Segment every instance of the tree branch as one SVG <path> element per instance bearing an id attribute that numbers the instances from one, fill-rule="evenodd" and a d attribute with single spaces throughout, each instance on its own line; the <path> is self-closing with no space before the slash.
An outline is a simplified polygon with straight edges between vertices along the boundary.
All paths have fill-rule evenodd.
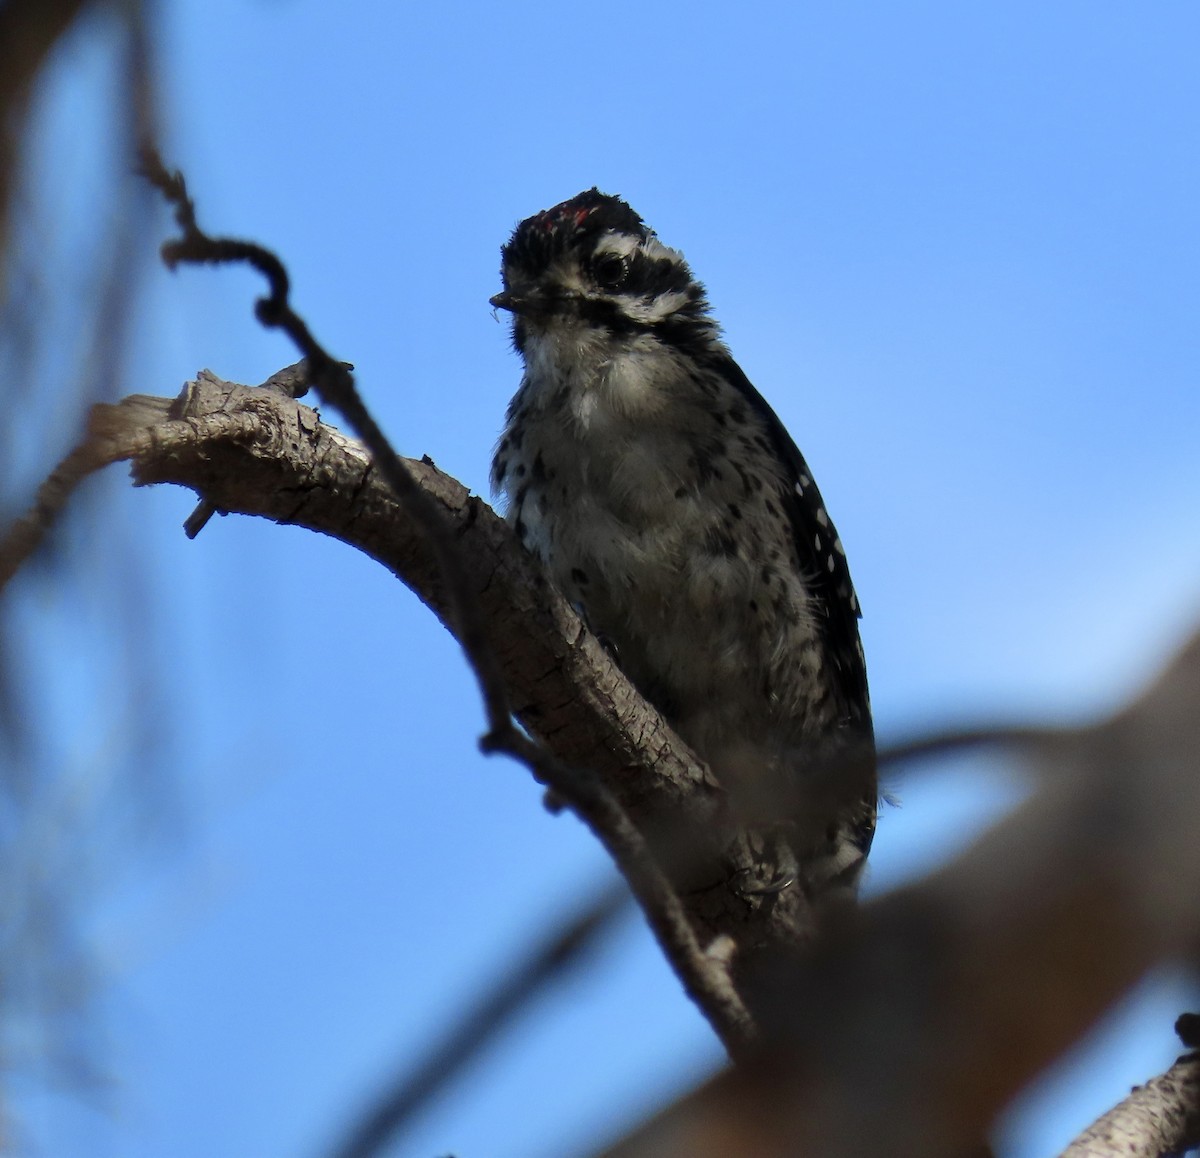
<path id="1" fill-rule="evenodd" d="M 550 745 L 551 758 L 515 728 L 506 745 L 576 809 L 602 841 L 630 883 L 672 965 L 731 1052 L 744 1051 L 756 1035 L 743 998 L 729 978 L 727 949 L 712 955 L 705 947 L 779 942 L 793 934 L 774 907 L 741 897 L 727 886 L 733 873 L 723 859 L 739 839 L 726 820 L 723 794 L 709 773 L 635 691 L 494 512 L 430 463 L 406 460 L 403 468 L 446 524 L 461 560 L 460 581 L 487 623 L 501 680 L 525 727 Z M 93 410 L 88 441 L 65 460 L 40 489 L 36 505 L 0 542 L 0 577 L 10 574 L 33 549 L 82 477 L 109 462 L 130 458 L 136 484 L 170 482 L 188 486 L 217 508 L 307 527 L 337 537 L 386 565 L 446 622 L 452 605 L 447 579 L 424 528 L 384 481 L 364 448 L 321 421 L 315 412 L 280 392 L 244 387 L 203 372 L 176 401 L 138 396 Z M 685 834 L 690 844 L 686 880 L 668 878 L 661 865 L 681 863 L 677 846 Z"/>
<path id="2" fill-rule="evenodd" d="M 1165 1073 L 1134 1089 L 1131 1094 L 1077 1137 L 1062 1154 L 1060 1158 L 1159 1158 L 1163 1155 L 1181 1154 L 1200 1145 L 1200 1054 L 1192 1053 L 1180 1057 Z"/>

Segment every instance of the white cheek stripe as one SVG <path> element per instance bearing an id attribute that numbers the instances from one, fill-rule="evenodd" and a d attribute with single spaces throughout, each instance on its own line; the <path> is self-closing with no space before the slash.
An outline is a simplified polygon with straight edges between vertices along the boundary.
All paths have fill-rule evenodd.
<path id="1" fill-rule="evenodd" d="M 610 231 L 598 241 L 595 251 L 596 255 L 609 254 L 625 257 L 630 257 L 639 247 L 639 240 L 635 236 L 625 233 Z"/>
<path id="2" fill-rule="evenodd" d="M 664 245 L 652 234 L 645 243 L 644 248 L 647 256 L 657 260 L 667 259 L 683 265 L 683 254 L 677 250 Z"/>

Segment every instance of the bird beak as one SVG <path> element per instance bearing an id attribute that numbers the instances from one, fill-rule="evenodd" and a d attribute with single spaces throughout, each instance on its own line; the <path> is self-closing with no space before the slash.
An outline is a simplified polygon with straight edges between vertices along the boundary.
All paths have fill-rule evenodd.
<path id="1" fill-rule="evenodd" d="M 545 314 L 553 309 L 556 299 L 536 291 L 522 293 L 509 290 L 505 290 L 488 299 L 493 308 L 508 310 L 515 315 L 521 316 Z"/>

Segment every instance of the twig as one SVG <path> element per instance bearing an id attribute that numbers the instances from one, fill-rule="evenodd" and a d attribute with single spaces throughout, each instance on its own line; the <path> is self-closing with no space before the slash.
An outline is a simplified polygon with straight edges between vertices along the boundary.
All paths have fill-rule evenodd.
<path id="1" fill-rule="evenodd" d="M 162 245 L 163 262 L 172 270 L 181 262 L 204 264 L 245 263 L 266 277 L 270 293 L 255 302 L 255 315 L 265 327 L 283 329 L 303 355 L 308 367 L 308 381 L 324 403 L 337 409 L 370 452 L 375 465 L 429 539 L 446 585 L 453 627 L 479 683 L 491 734 L 502 734 L 511 721 L 511 713 L 499 668 L 486 634 L 486 628 L 459 564 L 457 548 L 438 512 L 415 483 L 358 394 L 349 365 L 335 360 L 315 339 L 306 323 L 294 311 L 289 302 L 290 282 L 285 266 L 275 254 L 255 243 L 235 239 L 210 237 L 199 228 L 183 174 L 168 171 L 155 151 L 146 148 L 142 158 L 142 172 L 172 206 L 183 236 Z M 485 736 L 482 747 L 508 749 L 492 744 Z"/>
<path id="2" fill-rule="evenodd" d="M 1043 727 L 1015 724 L 1011 725 L 980 725 L 946 729 L 898 741 L 880 749 L 878 755 L 879 765 L 893 765 L 934 758 L 972 748 L 1004 747 L 1014 752 L 1042 747 L 1072 734 L 1070 729 L 1049 726 Z"/>

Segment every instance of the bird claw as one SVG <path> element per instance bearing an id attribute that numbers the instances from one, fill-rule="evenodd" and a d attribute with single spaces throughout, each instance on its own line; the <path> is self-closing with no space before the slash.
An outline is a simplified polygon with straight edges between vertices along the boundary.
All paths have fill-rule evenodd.
<path id="1" fill-rule="evenodd" d="M 730 886 L 737 895 L 747 898 L 779 895 L 794 884 L 797 878 L 794 873 L 776 871 L 768 881 L 755 880 L 755 869 L 747 868 L 735 871 Z"/>

